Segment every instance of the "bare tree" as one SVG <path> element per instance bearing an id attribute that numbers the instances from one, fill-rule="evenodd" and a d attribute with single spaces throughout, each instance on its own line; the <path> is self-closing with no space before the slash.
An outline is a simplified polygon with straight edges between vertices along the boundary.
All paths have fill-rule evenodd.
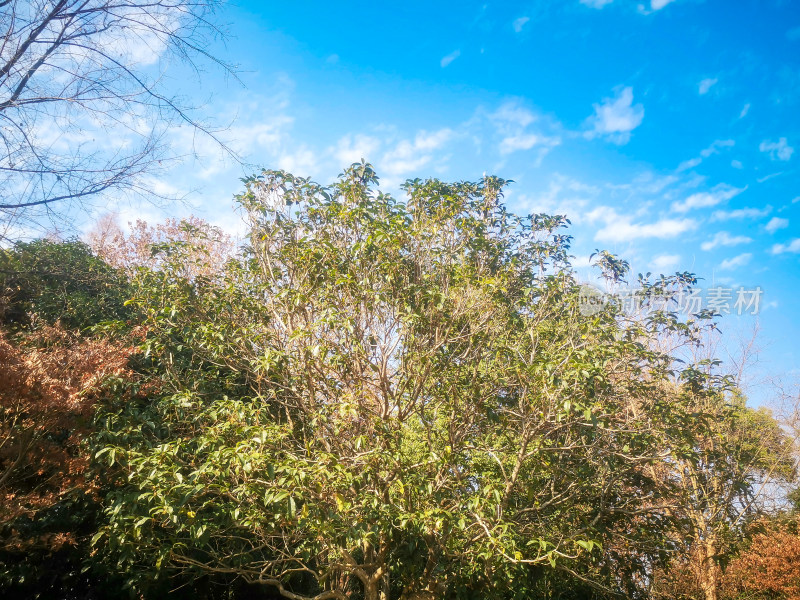
<path id="1" fill-rule="evenodd" d="M 153 194 L 144 175 L 158 169 L 167 160 L 177 157 L 165 136 L 172 126 L 185 125 L 194 133 L 199 131 L 219 142 L 213 130 L 195 117 L 196 109 L 168 90 L 165 75 L 167 67 L 179 61 L 198 72 L 199 66 L 210 61 L 230 73 L 232 69 L 207 51 L 210 42 L 221 33 L 213 19 L 220 0 L 0 0 L 0 225 L 16 220 L 31 224 L 47 214 L 66 213 L 71 206 L 110 191 L 130 191 Z"/>

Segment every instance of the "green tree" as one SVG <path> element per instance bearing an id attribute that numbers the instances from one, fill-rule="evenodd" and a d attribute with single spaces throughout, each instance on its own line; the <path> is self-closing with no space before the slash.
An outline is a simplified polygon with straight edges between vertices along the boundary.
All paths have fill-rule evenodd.
<path id="1" fill-rule="evenodd" d="M 43 239 L 27 243 L 21 242 L 8 249 L 0 249 L 0 324 L 12 329 L 60 322 L 67 329 L 85 329 L 101 322 L 127 318 L 131 312 L 124 306 L 130 291 L 126 278 L 100 258 L 95 257 L 88 246 L 79 241 L 54 242 Z"/>
<path id="2" fill-rule="evenodd" d="M 659 441 L 666 427 L 682 424 L 682 406 L 671 403 L 664 384 L 674 360 L 643 342 L 663 334 L 692 336 L 691 328 L 662 313 L 641 321 L 624 320 L 615 306 L 584 315 L 580 288 L 569 266 L 565 217 L 512 215 L 501 203 L 506 182 L 490 176 L 476 183 L 409 180 L 404 204 L 376 190 L 377 177 L 368 164 L 354 164 L 329 189 L 279 171 L 248 178 L 239 199 L 251 222 L 250 243 L 241 256 L 213 275 L 186 276 L 183 263 L 198 252 L 188 243 L 164 244 L 158 270 L 139 269 L 133 302 L 143 311 L 148 334 L 143 349 L 143 382 L 109 402 L 101 416 L 95 456 L 101 469 L 119 478 L 107 501 L 108 523 L 95 540 L 142 593 L 149 582 L 170 573 L 242 577 L 293 599 L 360 598 L 367 600 L 545 596 L 552 580 L 632 597 L 639 593 L 647 565 L 658 559 L 665 518 L 650 467 L 662 460 Z M 679 277 L 652 287 L 661 289 L 686 279 Z"/>

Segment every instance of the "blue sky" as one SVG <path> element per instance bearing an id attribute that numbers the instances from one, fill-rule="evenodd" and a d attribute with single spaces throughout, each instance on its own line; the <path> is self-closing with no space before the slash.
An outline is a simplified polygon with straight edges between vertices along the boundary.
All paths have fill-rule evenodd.
<path id="1" fill-rule="evenodd" d="M 203 112 L 229 128 L 223 135 L 250 163 L 330 182 L 345 165 L 363 157 L 375 164 L 385 188 L 393 191 L 408 176 L 476 180 L 485 172 L 514 180 L 506 200 L 514 211 L 565 213 L 572 219 L 576 265 L 583 270 L 591 251 L 604 247 L 630 261 L 634 272 L 691 270 L 707 285 L 760 287 L 761 356 L 752 381 L 765 377 L 797 378 L 800 373 L 798 298 L 800 286 L 800 3 L 789 0 L 544 0 L 526 3 L 446 2 L 365 3 L 301 2 L 268 3 L 242 0 L 219 13 L 232 35 L 227 43 L 211 50 L 240 68 L 241 85 L 210 69 L 199 82 L 173 70 L 175 90 L 205 101 Z M 159 176 L 163 191 L 192 192 L 187 210 L 232 229 L 239 227 L 230 199 L 240 188 L 241 167 L 221 157 L 210 142 L 178 131 L 175 144 L 193 148 L 199 157 Z M 754 317 L 724 318 L 729 341 L 753 328 Z M 161 217 L 153 208 L 120 208 L 122 220 L 142 216 L 155 221 Z M 760 401 L 768 399 L 763 387 L 750 392 Z"/>

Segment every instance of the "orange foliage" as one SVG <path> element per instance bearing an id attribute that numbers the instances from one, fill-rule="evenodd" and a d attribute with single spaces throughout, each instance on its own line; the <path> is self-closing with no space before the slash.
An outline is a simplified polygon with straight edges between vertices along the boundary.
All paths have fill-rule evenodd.
<path id="1" fill-rule="evenodd" d="M 0 525 L 9 524 L 19 517 L 34 514 L 39 510 L 55 504 L 73 490 L 79 489 L 91 494 L 92 486 L 85 476 L 87 460 L 80 451 L 80 442 L 89 427 L 92 408 L 104 379 L 111 375 L 126 375 L 128 358 L 132 352 L 131 348 L 109 340 L 85 338 L 58 327 L 47 327 L 26 339 L 23 347 L 11 344 L 4 334 L 0 333 Z M 12 533 L 11 539 L 3 540 L 5 547 L 22 547 L 30 541 L 21 540 Z M 49 540 L 58 545 L 71 541 L 66 538 Z"/>
<path id="2" fill-rule="evenodd" d="M 725 575 L 725 587 L 731 597 L 737 592 L 749 592 L 770 593 L 787 600 L 800 600 L 800 534 L 797 521 L 788 523 L 766 525 L 766 531 L 753 535 L 750 547 L 731 563 Z"/>

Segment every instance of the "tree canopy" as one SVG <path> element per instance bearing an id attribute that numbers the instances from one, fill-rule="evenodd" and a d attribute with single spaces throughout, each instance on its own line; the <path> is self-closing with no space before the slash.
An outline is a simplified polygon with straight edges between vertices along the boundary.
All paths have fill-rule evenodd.
<path id="1" fill-rule="evenodd" d="M 787 556 L 757 557 L 772 546 L 747 532 L 776 528 L 794 544 L 792 527 L 767 523 L 763 498 L 773 483 L 794 481 L 794 448 L 785 430 L 765 411 L 752 409 L 715 359 L 688 360 L 714 325 L 712 314 L 679 315 L 672 297 L 698 283 L 690 273 L 638 278 L 641 313 L 628 314 L 612 301 L 586 310 L 586 290 L 571 268 L 569 222 L 562 216 L 512 214 L 502 200 L 508 182 L 493 176 L 475 182 L 407 181 L 402 201 L 382 192 L 371 165 L 356 162 L 328 187 L 276 170 L 247 178 L 238 199 L 250 226 L 247 241 L 236 251 L 221 232 L 196 219 L 154 227 L 139 222 L 129 235 L 107 226 L 91 240 L 103 260 L 74 242 L 19 245 L 4 256 L 15 261 L 17 313 L 27 316 L 6 323 L 15 338 L 1 341 L 15 395 L 1 393 L 8 458 L 0 454 L 4 470 L 23 440 L 37 439 L 83 459 L 69 494 L 55 497 L 46 510 L 80 498 L 92 500 L 85 515 L 72 560 L 97 579 L 122 581 L 144 599 L 196 593 L 215 598 L 414 600 L 489 598 L 742 598 L 754 585 L 742 565 L 761 564 L 793 573 Z M 3 484 L 19 497 L 51 472 L 52 462 L 29 445 Z M 26 372 L 55 363 L 46 393 L 67 395 L 75 401 L 32 427 L 44 404 Z M 12 574 L 37 572 L 19 552 L 21 516 L 5 515 L 5 552 L 21 567 L 0 579 L 27 590 Z M 601 251 L 595 259 L 601 273 L 614 283 L 630 277 L 626 261 Z M 75 272 L 74 288 L 31 267 L 49 262 Z M 31 537 L 45 528 L 32 499 L 24 521 Z M 777 575 L 766 578 L 777 599 L 794 585 Z M 98 378 L 70 379 L 69 369 Z"/>
<path id="2" fill-rule="evenodd" d="M 671 546 L 668 524 L 678 518 L 670 504 L 676 481 L 661 481 L 665 452 L 694 461 L 688 393 L 723 398 L 721 381 L 694 367 L 676 371 L 675 357 L 656 351 L 653 341 L 666 334 L 695 345 L 702 324 L 660 309 L 645 319 L 629 319 L 613 306 L 590 316 L 581 313 L 579 284 L 570 267 L 566 218 L 546 215 L 515 216 L 502 203 L 505 181 L 490 176 L 477 183 L 409 180 L 404 203 L 376 190 L 377 177 L 368 164 L 355 164 L 329 189 L 282 172 L 267 171 L 245 181 L 246 191 L 238 196 L 251 225 L 248 247 L 214 276 L 183 276 L 181 269 L 190 248 L 183 243 L 165 247 L 159 270 L 140 270 L 133 301 L 144 316 L 150 382 L 158 393 L 109 405 L 100 457 L 126 474 L 126 483 L 110 496 L 108 524 L 100 536 L 127 571 L 169 568 L 197 574 L 231 574 L 266 585 L 288 598 L 348 598 L 529 597 L 543 591 L 553 573 L 598 592 L 643 593 L 648 563 Z M 694 281 L 685 273 L 643 287 L 651 297 Z"/>

